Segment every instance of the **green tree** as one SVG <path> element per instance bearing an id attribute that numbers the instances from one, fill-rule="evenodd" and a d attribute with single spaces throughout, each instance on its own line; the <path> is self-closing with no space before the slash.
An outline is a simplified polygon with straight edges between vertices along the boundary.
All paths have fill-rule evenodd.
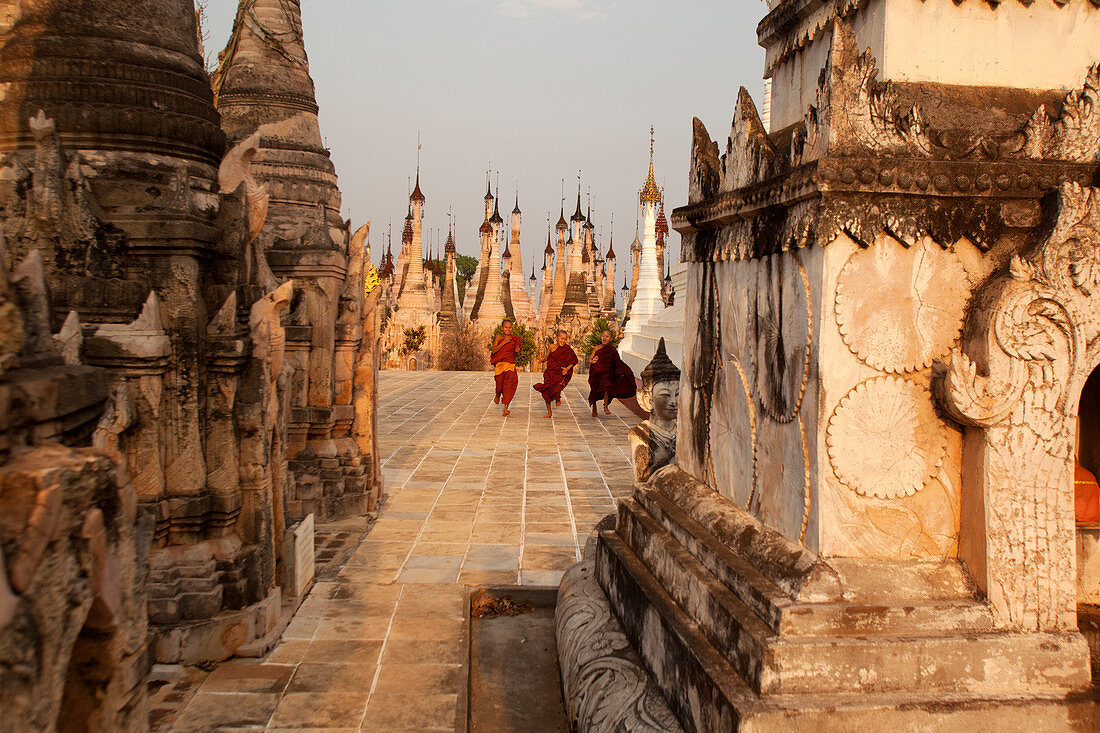
<path id="1" fill-rule="evenodd" d="M 537 351 L 536 336 L 535 330 L 527 328 L 521 324 L 513 322 L 513 335 L 520 337 L 521 341 L 521 347 L 516 359 L 516 367 L 523 368 L 529 365 L 534 358 Z M 489 344 L 489 348 L 491 353 L 492 344 L 499 335 L 503 334 L 502 323 L 497 325 L 492 334 Z"/>
<path id="2" fill-rule="evenodd" d="M 602 332 L 606 330 L 612 331 L 613 335 L 611 343 L 617 347 L 623 338 L 622 334 L 614 329 L 607 319 L 601 317 L 594 322 L 591 329 L 582 341 L 581 346 L 582 351 L 586 360 L 588 360 L 593 352 L 602 345 Z"/>
<path id="3" fill-rule="evenodd" d="M 455 262 L 457 287 L 460 301 L 464 301 L 465 296 L 466 282 L 473 277 L 478 265 L 478 259 L 467 255 L 457 255 Z"/>

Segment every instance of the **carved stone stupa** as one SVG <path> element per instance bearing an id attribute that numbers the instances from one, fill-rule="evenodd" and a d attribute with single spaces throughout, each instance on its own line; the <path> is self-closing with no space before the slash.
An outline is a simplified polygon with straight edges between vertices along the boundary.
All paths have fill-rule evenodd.
<path id="1" fill-rule="evenodd" d="M 267 260 L 256 267 L 279 278 L 294 278 L 301 286 L 288 315 L 287 339 L 288 361 L 291 366 L 287 453 L 291 475 L 288 484 L 288 512 L 295 519 L 314 512 L 319 522 L 362 513 L 376 502 L 380 478 L 370 475 L 371 462 L 362 458 L 353 440 L 352 365 L 362 337 L 355 296 L 348 297 L 362 279 L 363 244 L 350 248 L 350 232 L 340 213 L 341 198 L 334 166 L 321 137 L 315 93 L 304 45 L 299 0 L 241 0 L 230 40 L 221 55 L 214 85 L 223 128 L 233 144 L 257 134 L 259 148 L 252 162 L 255 178 L 271 192 L 267 219 L 257 243 Z"/>
<path id="2" fill-rule="evenodd" d="M 287 223 L 281 197 L 293 197 L 285 188 L 269 193 L 251 173 L 264 136 L 247 133 L 228 151 L 198 47 L 194 7 L 190 0 L 85 1 L 26 0 L 0 5 L 0 85 L 0 224 L 8 244 L 0 269 L 25 266 L 40 269 L 44 293 L 33 310 L 33 346 L 20 359 L 24 368 L 81 363 L 104 369 L 111 399 L 106 404 L 79 380 L 44 386 L 35 399 L 66 417 L 53 429 L 35 434 L 82 447 L 91 439 L 85 427 L 99 413 L 94 446 L 116 462 L 120 483 L 131 486 L 137 505 L 127 510 L 134 541 L 129 543 L 115 515 L 103 512 L 120 564 L 134 563 L 147 597 L 149 630 L 130 628 L 127 653 L 139 653 L 145 637 L 151 641 L 148 659 L 171 663 L 222 660 L 250 643 L 262 652 L 279 620 L 282 548 L 288 517 L 285 410 L 287 391 L 309 389 L 291 379 L 297 333 L 283 330 L 283 314 L 299 303 L 297 282 L 275 280 L 259 240 L 271 202 L 278 227 Z M 355 344 L 363 315 L 363 281 L 344 277 L 323 296 L 332 300 L 331 314 L 346 313 L 347 335 L 337 338 L 335 325 L 313 335 L 329 358 L 316 369 L 338 388 L 346 378 L 347 413 L 325 412 L 334 435 L 353 422 L 354 358 L 346 348 L 346 369 L 333 369 L 331 353 L 342 344 Z M 332 230 L 347 231 L 327 214 L 306 241 L 332 242 Z M 354 440 L 370 446 L 369 426 L 359 426 Z M 57 336 L 60 357 L 40 347 Z M 332 275 L 321 260 L 314 260 L 322 279 Z M 320 297 L 308 281 L 302 299 Z M 85 494 L 81 512 L 101 499 Z M 8 641 L 0 623 L 0 646 Z"/>
<path id="3" fill-rule="evenodd" d="M 611 627 L 602 609 L 569 631 L 578 649 L 604 648 L 625 686 L 594 675 L 569 690 L 578 730 L 668 730 L 670 716 L 686 730 L 976 729 L 1026 726 L 1031 730 L 1096 729 L 1100 721 L 1090 688 L 1090 651 L 1077 617 L 1096 613 L 1077 599 L 1098 597 L 1096 585 L 1079 587 L 1075 558 L 1074 462 L 1085 467 L 1100 434 L 1089 376 L 1098 365 L 1100 238 L 1100 9 L 1092 0 L 980 3 L 893 0 L 776 0 L 758 29 L 770 80 L 770 129 L 742 89 L 724 155 L 696 119 L 687 205 L 672 213 L 689 269 L 685 322 L 700 324 L 686 335 L 675 466 L 659 471 L 620 505 L 616 529 L 601 532 L 586 577 L 572 572 L 562 586 L 565 605 L 613 609 Z M 567 648 L 561 656 L 593 671 L 601 665 Z M 617 633 L 629 638 L 629 650 L 616 649 Z"/>

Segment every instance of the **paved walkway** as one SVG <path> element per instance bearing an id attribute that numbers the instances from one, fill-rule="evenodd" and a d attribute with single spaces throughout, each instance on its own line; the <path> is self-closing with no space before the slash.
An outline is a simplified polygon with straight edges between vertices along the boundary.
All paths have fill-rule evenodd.
<path id="1" fill-rule="evenodd" d="M 272 654 L 262 662 L 239 660 L 219 666 L 204 682 L 175 724 L 175 731 L 453 731 L 465 716 L 464 667 L 468 653 L 465 599 L 471 585 L 557 585 L 564 570 L 576 562 L 592 526 L 613 509 L 614 498 L 629 494 L 632 478 L 625 433 L 637 419 L 616 403 L 613 416 L 589 417 L 584 376 L 573 381 L 553 421 L 543 419 L 542 397 L 531 389 L 537 375 L 523 375 L 510 417 L 503 418 L 493 400 L 492 376 L 484 373 L 383 372 L 380 382 L 379 432 L 386 492 L 380 519 L 333 581 L 318 581 Z"/>

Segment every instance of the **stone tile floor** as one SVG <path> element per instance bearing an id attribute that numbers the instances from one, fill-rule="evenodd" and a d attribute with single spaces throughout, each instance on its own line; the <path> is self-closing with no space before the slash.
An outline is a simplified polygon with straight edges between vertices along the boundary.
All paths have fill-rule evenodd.
<path id="1" fill-rule="evenodd" d="M 493 377 L 485 373 L 383 372 L 380 381 L 379 432 L 386 492 L 379 519 L 332 580 L 321 576 L 274 651 L 264 660 L 236 660 L 219 666 L 201 682 L 170 729 L 174 731 L 453 731 L 465 717 L 464 670 L 468 647 L 465 601 L 470 585 L 557 585 L 565 569 L 577 561 L 590 529 L 614 508 L 614 499 L 630 493 L 632 478 L 625 433 L 638 420 L 618 403 L 613 416 L 590 417 L 583 375 L 570 385 L 553 421 L 543 419 L 542 397 L 531 388 L 539 375 L 524 374 L 508 419 L 493 402 Z"/>

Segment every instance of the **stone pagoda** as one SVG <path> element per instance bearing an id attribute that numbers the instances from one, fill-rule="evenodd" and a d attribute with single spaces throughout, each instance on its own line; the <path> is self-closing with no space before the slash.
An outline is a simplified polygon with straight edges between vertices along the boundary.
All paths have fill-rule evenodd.
<path id="1" fill-rule="evenodd" d="M 674 462 L 637 486 L 581 565 L 566 575 L 559 598 L 558 635 L 568 706 L 578 730 L 978 730 L 1025 727 L 1037 731 L 1100 729 L 1089 669 L 1099 655 L 1095 526 L 1075 522 L 1075 472 L 1093 487 L 1100 434 L 1098 366 L 1100 335 L 1100 9 L 1093 0 L 964 3 L 930 0 L 775 0 L 758 29 L 770 85 L 768 127 L 742 88 L 727 143 L 720 147 L 695 119 L 687 205 L 673 211 L 671 226 L 682 235 L 687 272 L 684 355 Z M 641 268 L 655 270 L 648 223 Z M 642 279 L 630 322 L 643 314 Z"/>
<path id="2" fill-rule="evenodd" d="M 270 193 L 268 216 L 258 241 L 268 260 L 255 263 L 257 270 L 300 283 L 298 293 L 288 315 L 287 343 L 288 361 L 294 370 L 290 385 L 290 411 L 287 429 L 287 456 L 292 473 L 287 495 L 290 517 L 299 518 L 314 512 L 319 522 L 364 513 L 379 478 L 371 476 L 351 437 L 354 415 L 351 403 L 352 360 L 361 340 L 361 326 L 353 312 L 354 298 L 343 294 L 362 279 L 363 252 L 349 252 L 350 232 L 341 217 L 341 197 L 333 164 L 321 136 L 315 92 L 304 44 L 299 0 L 241 0 L 230 38 L 213 81 L 223 129 L 234 144 L 256 135 L 259 148 L 252 161 L 257 179 Z"/>
<path id="3" fill-rule="evenodd" d="M 651 128 L 650 162 L 648 174 L 639 193 L 639 204 L 641 208 L 643 226 L 637 278 L 632 288 L 629 316 L 625 329 L 625 336 L 622 349 L 632 350 L 634 337 L 641 332 L 648 320 L 660 313 L 665 306 L 662 294 L 662 280 L 661 259 L 664 251 L 658 252 L 658 224 L 659 210 L 663 205 L 663 194 L 657 185 L 654 175 L 653 160 L 653 141 Z"/>
<path id="4" fill-rule="evenodd" d="M 495 328 L 506 316 L 502 297 L 501 254 L 500 246 L 502 238 L 503 220 L 499 212 L 499 198 L 488 191 L 485 198 L 486 218 L 480 228 L 482 247 L 481 263 L 479 267 L 478 288 L 475 294 L 469 320 L 482 330 Z"/>
<path id="5" fill-rule="evenodd" d="M 286 336 L 280 320 L 295 294 L 295 282 L 279 283 L 268 268 L 259 235 L 266 223 L 270 194 L 252 174 L 251 162 L 260 152 L 260 136 L 247 136 L 229 150 L 198 48 L 194 6 L 190 0 L 134 0 L 130 2 L 26 0 L 6 17 L 0 48 L 0 180 L 0 221 L 7 243 L 0 270 L 12 269 L 30 308 L 31 337 L 16 358 L 39 378 L 60 364 L 97 368 L 37 386 L 34 399 L 10 402 L 39 406 L 31 415 L 5 409 L 4 433 L 41 421 L 29 442 L 48 439 L 96 451 L 81 453 L 87 472 L 60 490 L 43 486 L 42 504 L 60 522 L 59 501 L 71 509 L 64 522 L 87 516 L 83 529 L 48 521 L 41 536 L 62 531 L 85 540 L 94 560 L 81 572 L 94 583 L 92 596 L 72 593 L 67 610 L 88 613 L 86 629 L 38 625 L 53 662 L 86 676 L 88 696 L 115 705 L 112 675 L 125 675 L 121 690 L 132 690 L 144 660 L 192 664 L 224 659 L 247 645 L 260 652 L 271 642 L 284 598 L 301 592 L 283 555 L 288 519 L 284 399 L 288 386 Z M 116 718 L 98 717 L 74 702 L 66 712 L 102 729 L 138 729 Z M 363 317 L 362 282 L 336 296 L 349 299 L 349 313 Z M 5 375 L 3 405 L 34 381 Z M 77 465 L 65 451 L 56 453 L 57 477 Z M 31 730 L 53 729 L 49 716 L 22 720 Z M 6 625 L 0 622 L 0 649 L 13 649 Z M 64 575 L 52 574 L 33 590 L 37 595 Z M 148 629 L 131 617 L 135 608 L 148 612 Z M 109 636 L 122 633 L 125 661 Z M 4 505 L 13 529 L 24 519 Z M 142 585 L 139 599 L 127 585 L 136 578 Z M 35 674 L 51 675 L 57 668 L 39 666 Z"/>
<path id="6" fill-rule="evenodd" d="M 387 345 L 387 360 L 390 365 L 413 369 L 431 368 L 439 346 L 439 325 L 438 312 L 433 304 L 434 297 L 431 273 L 425 269 L 423 243 L 423 218 L 426 199 L 420 187 L 420 175 L 418 162 L 415 186 L 409 197 L 409 207 L 402 236 L 402 243 L 397 268 L 400 275 L 394 307 L 385 325 L 384 341 Z M 407 334 L 423 329 L 423 340 L 419 349 L 411 352 L 407 347 Z"/>
<path id="7" fill-rule="evenodd" d="M 510 241 L 506 249 L 508 257 L 505 267 L 507 283 L 506 292 L 506 301 L 510 310 L 509 314 L 515 321 L 531 326 L 535 317 L 531 301 L 531 296 L 528 292 L 524 276 L 520 238 L 521 222 L 521 212 L 518 205 L 518 192 L 512 213 L 511 232 Z"/>

